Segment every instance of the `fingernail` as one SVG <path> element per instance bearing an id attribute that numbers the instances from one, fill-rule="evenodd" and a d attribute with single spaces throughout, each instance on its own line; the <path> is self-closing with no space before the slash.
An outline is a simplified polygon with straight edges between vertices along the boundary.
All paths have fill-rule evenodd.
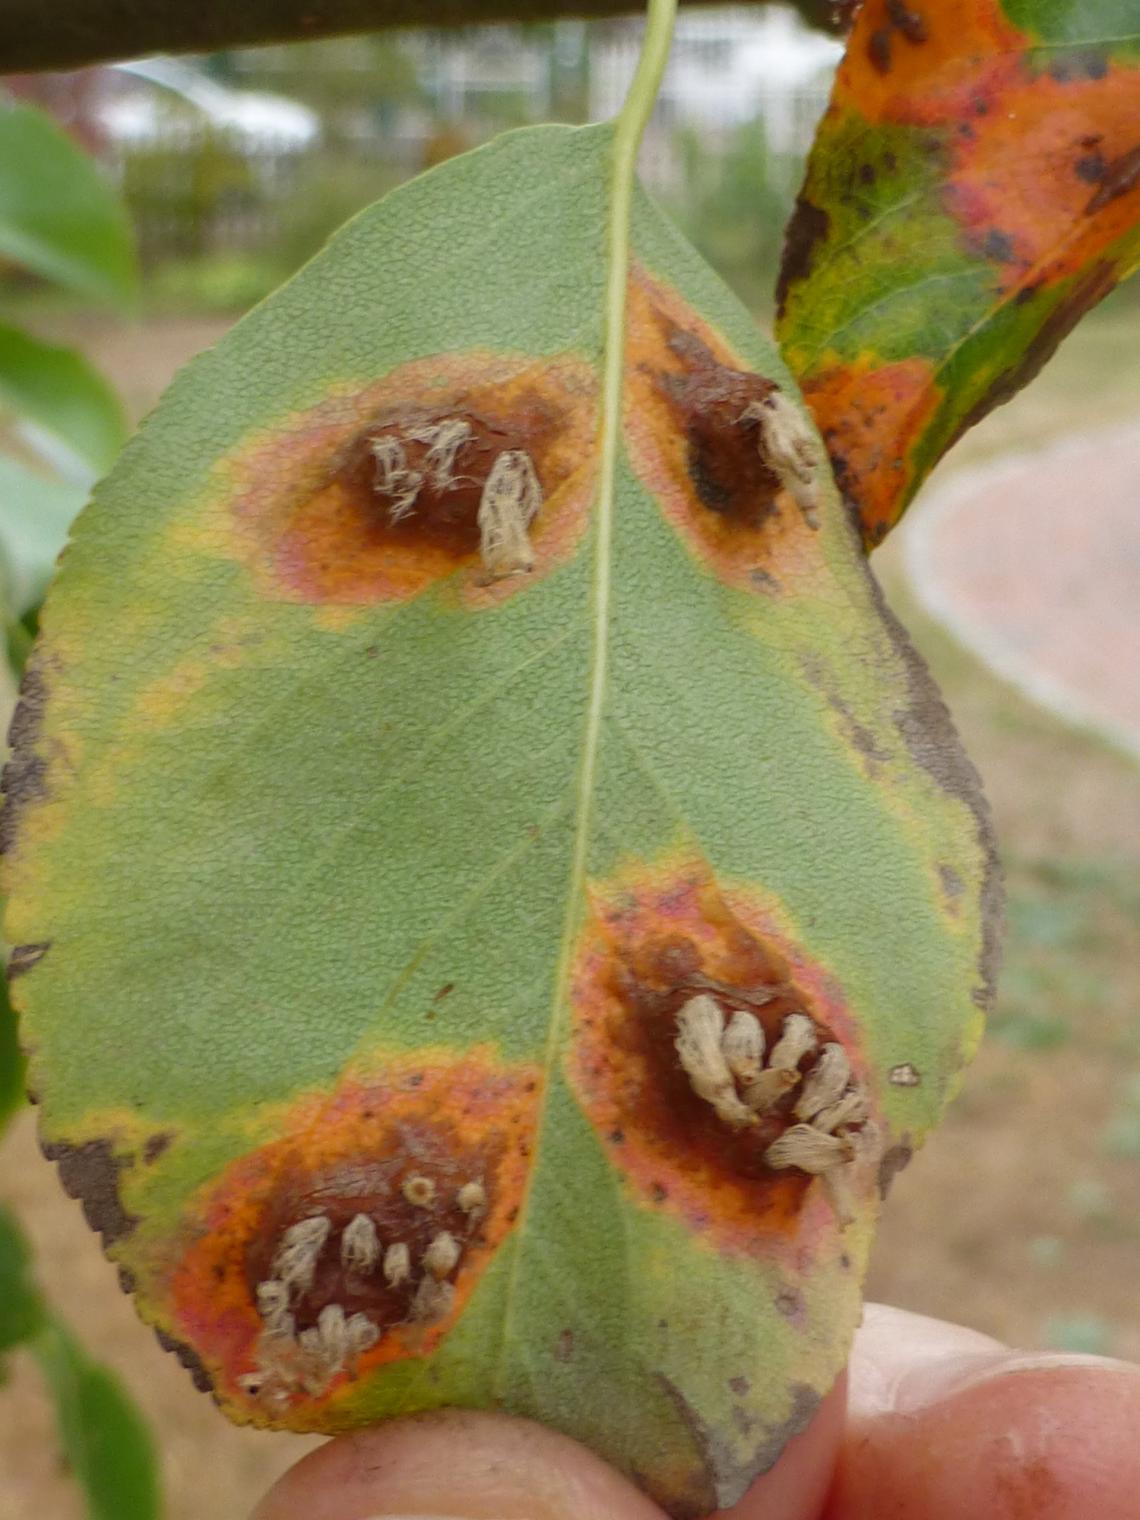
<path id="1" fill-rule="evenodd" d="M 1094 1355 L 1043 1352 L 1011 1355 L 984 1353 L 958 1359 L 952 1363 L 932 1363 L 914 1369 L 900 1377 L 895 1385 L 893 1407 L 898 1413 L 910 1413 L 1007 1376 L 1035 1372 L 1088 1369 L 1104 1372 L 1124 1373 L 1134 1378 L 1140 1377 L 1140 1368 L 1128 1362 Z"/>

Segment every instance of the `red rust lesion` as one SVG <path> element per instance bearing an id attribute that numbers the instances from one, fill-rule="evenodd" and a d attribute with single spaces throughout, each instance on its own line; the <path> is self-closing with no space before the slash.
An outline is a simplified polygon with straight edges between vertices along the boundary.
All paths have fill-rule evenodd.
<path id="1" fill-rule="evenodd" d="M 233 1162 L 192 1208 L 193 1234 L 169 1280 L 170 1330 L 195 1351 L 212 1375 L 217 1396 L 245 1406 L 256 1420 L 309 1429 L 306 1409 L 318 1409 L 361 1374 L 386 1363 L 429 1354 L 459 1318 L 477 1283 L 515 1224 L 528 1172 L 540 1087 L 538 1070 L 528 1065 L 505 1066 L 482 1048 L 458 1057 L 436 1053 L 394 1059 L 376 1076 L 345 1080 L 331 1097 L 302 1099 L 281 1118 L 282 1137 Z M 377 1332 L 374 1342 L 327 1378 L 328 1388 L 289 1384 L 268 1407 L 255 1388 L 266 1326 L 257 1288 L 282 1278 L 281 1248 L 292 1226 L 316 1218 L 329 1223 L 306 1276 L 289 1284 L 290 1329 L 299 1339 L 322 1323 L 322 1311 L 338 1305 L 347 1321 L 362 1315 Z M 440 1275 L 445 1298 L 430 1316 L 422 1312 L 425 1253 L 445 1234 L 457 1247 L 457 1264 Z M 352 1262 L 343 1242 L 346 1227 L 361 1215 L 370 1219 L 379 1249 L 374 1263 Z M 384 1271 L 385 1250 L 403 1244 L 410 1270 L 402 1277 Z"/>
<path id="2" fill-rule="evenodd" d="M 800 1171 L 774 1170 L 764 1161 L 764 1151 L 794 1123 L 792 1092 L 748 1127 L 733 1129 L 694 1090 L 677 1054 L 678 1012 L 696 994 L 710 992 L 728 1017 L 739 1008 L 756 1015 L 770 1049 L 789 1013 L 806 1013 L 814 1022 L 819 1041 L 843 1044 L 856 1082 L 871 1090 L 854 1023 L 833 981 L 788 941 L 768 908 L 744 890 L 721 890 L 704 862 L 690 861 L 636 869 L 591 890 L 591 917 L 581 937 L 572 979 L 573 1037 L 568 1057 L 569 1079 L 612 1162 L 646 1203 L 676 1213 L 691 1228 L 727 1250 L 751 1255 L 759 1248 L 802 1243 L 802 1222 L 813 1181 Z M 825 1202 L 815 1217 L 819 1228 L 830 1229 L 835 1219 Z"/>
<path id="3" fill-rule="evenodd" d="M 690 549 L 726 582 L 750 589 L 771 585 L 815 553 L 813 529 L 766 458 L 760 418 L 765 400 L 783 394 L 773 380 L 744 368 L 721 337 L 672 290 L 635 267 L 629 286 L 625 431 L 632 464 Z"/>
<path id="4" fill-rule="evenodd" d="M 595 475 L 597 378 L 587 363 L 566 357 L 539 361 L 477 353 L 415 361 L 400 367 L 377 384 L 337 395 L 285 420 L 224 467 L 241 549 L 270 594 L 285 600 L 352 607 L 406 601 L 436 584 L 449 581 L 463 606 L 491 607 L 569 557 L 586 524 Z M 528 573 L 504 576 L 488 573 L 481 554 L 479 506 L 489 474 L 502 454 L 518 452 L 530 458 L 542 500 L 528 531 L 535 564 Z"/>

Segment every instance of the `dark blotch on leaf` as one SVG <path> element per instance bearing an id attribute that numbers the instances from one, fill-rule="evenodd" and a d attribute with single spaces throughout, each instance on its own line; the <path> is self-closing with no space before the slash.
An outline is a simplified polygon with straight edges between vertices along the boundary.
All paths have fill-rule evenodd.
<path id="1" fill-rule="evenodd" d="M 913 1147 L 904 1140 L 887 1150 L 881 1158 L 878 1171 L 878 1186 L 881 1198 L 885 1199 L 895 1178 L 909 1163 L 913 1155 Z"/>
<path id="2" fill-rule="evenodd" d="M 143 1159 L 145 1163 L 152 1164 L 166 1151 L 173 1139 L 173 1134 L 169 1132 L 160 1132 L 150 1137 L 145 1144 L 143 1152 Z"/>
<path id="3" fill-rule="evenodd" d="M 786 1318 L 793 1319 L 801 1318 L 805 1312 L 805 1307 L 802 1295 L 797 1289 L 786 1285 L 775 1294 L 774 1304 L 778 1312 Z"/>
<path id="4" fill-rule="evenodd" d="M 34 968 L 44 957 L 51 947 L 50 941 L 15 946 L 10 955 L 8 965 L 8 979 L 12 981 Z"/>
<path id="5" fill-rule="evenodd" d="M 1014 246 L 1011 236 L 997 228 L 991 228 L 986 234 L 982 246 L 982 251 L 985 257 L 1000 263 L 1008 263 L 1014 260 Z"/>
<path id="6" fill-rule="evenodd" d="M 953 867 L 945 863 L 941 863 L 938 867 L 939 876 L 944 891 L 948 898 L 956 899 L 960 897 L 964 890 L 964 884 L 960 875 Z"/>
<path id="7" fill-rule="evenodd" d="M 61 1181 L 68 1195 L 82 1202 L 84 1215 L 90 1227 L 101 1234 L 105 1247 L 131 1233 L 140 1221 L 124 1209 L 119 1194 L 119 1177 L 125 1163 L 115 1156 L 110 1141 L 101 1139 L 78 1144 L 43 1142 L 42 1149 L 47 1158 L 57 1163 Z"/>
<path id="8" fill-rule="evenodd" d="M 925 16 L 905 4 L 903 0 L 887 0 L 887 13 L 892 26 L 911 44 L 920 45 L 928 41 L 929 32 Z"/>
<path id="9" fill-rule="evenodd" d="M 891 70 L 891 30 L 887 27 L 881 27 L 872 32 L 867 45 L 867 58 L 878 73 L 885 75 Z"/>
<path id="10" fill-rule="evenodd" d="M 1079 83 L 1088 80 L 1099 80 L 1106 76 L 1108 65 L 1106 54 L 1101 49 L 1072 49 L 1055 57 L 1049 67 L 1049 74 L 1058 84 Z"/>
<path id="11" fill-rule="evenodd" d="M 817 245 L 827 237 L 830 224 L 829 214 L 800 194 L 797 199 L 793 213 L 787 227 L 781 264 L 776 290 L 778 312 L 782 317 L 791 287 L 805 279 L 810 274 Z"/>
<path id="12" fill-rule="evenodd" d="M 694 996 L 711 988 L 727 1019 L 739 1008 L 754 1014 L 762 1027 L 768 1049 L 777 1042 L 787 1015 L 809 1006 L 800 989 L 788 978 L 787 969 L 721 901 L 718 907 L 722 946 L 715 978 L 709 978 L 698 944 L 679 930 L 622 944 L 615 941 L 602 974 L 612 1009 L 600 1031 L 612 1069 L 626 1078 L 640 1072 L 637 1083 L 622 1093 L 626 1133 L 649 1138 L 658 1154 L 672 1158 L 681 1177 L 695 1168 L 707 1168 L 735 1186 L 738 1204 L 744 1213 L 757 1218 L 769 1209 L 769 1223 L 791 1227 L 809 1185 L 808 1177 L 792 1171 L 773 1171 L 764 1160 L 765 1149 L 791 1124 L 792 1093 L 775 1104 L 752 1125 L 736 1129 L 727 1126 L 708 1102 L 697 1094 L 677 1055 L 678 1013 Z M 652 1203 L 685 1205 L 668 1175 L 657 1175 L 646 1187 Z M 824 1024 L 816 1023 L 820 1043 L 833 1036 Z"/>
<path id="13" fill-rule="evenodd" d="M 1140 145 L 1106 164 L 1098 189 L 1085 208 L 1085 215 L 1094 214 L 1112 202 L 1134 190 L 1140 183 Z"/>

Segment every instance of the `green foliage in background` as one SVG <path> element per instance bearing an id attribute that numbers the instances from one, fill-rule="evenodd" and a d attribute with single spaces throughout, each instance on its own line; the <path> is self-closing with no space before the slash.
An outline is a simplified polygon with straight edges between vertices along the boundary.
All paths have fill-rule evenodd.
<path id="1" fill-rule="evenodd" d="M 0 455 L 0 577 L 11 674 L 18 676 L 34 625 L 37 608 L 72 518 L 86 497 L 90 479 L 107 467 L 125 436 L 126 424 L 117 396 L 80 353 L 44 343 L 12 327 L 0 326 L 0 416 L 24 460 Z M 24 1350 L 36 1360 L 55 1404 L 62 1455 L 84 1492 L 89 1520 L 154 1520 L 161 1511 L 157 1462 L 147 1425 L 115 1375 L 92 1359 L 36 1287 L 28 1244 L 12 1212 L 0 1207 L 0 1356 Z M 28 106 L 0 106 L 0 250 L 29 270 L 90 298 L 124 304 L 134 293 L 133 244 L 122 208 L 89 161 L 49 119 Z M 0 1129 L 23 1104 L 23 1066 L 5 980 L 0 983 Z"/>
<path id="2" fill-rule="evenodd" d="M 153 1520 L 160 1512 L 157 1466 L 149 1429 L 115 1375 L 92 1359 L 38 1291 L 32 1275 L 29 1248 L 12 1213 L 0 1207 L 0 1355 L 21 1348 L 33 1355 L 51 1392 L 56 1407 L 62 1455 L 85 1492 L 89 1520 Z"/>
<path id="3" fill-rule="evenodd" d="M 681 186 L 669 200 L 669 208 L 697 248 L 751 310 L 766 319 L 774 312 L 772 295 L 783 246 L 784 230 L 791 212 L 802 164 L 798 156 L 774 154 L 768 142 L 763 117 L 733 129 L 725 144 L 710 142 L 708 133 L 693 125 L 678 131 L 676 141 Z"/>
<path id="4" fill-rule="evenodd" d="M 0 569 L 6 626 L 24 616 L 40 598 L 71 518 L 83 503 L 94 479 L 107 468 L 126 436 L 126 418 L 114 392 L 78 352 L 48 344 L 7 324 L 0 326 L 0 421 L 9 444 L 8 457 L 0 456 Z M 43 113 L 29 106 L 0 103 L 0 254 L 16 266 L 85 298 L 122 307 L 133 297 L 136 277 L 133 244 L 123 207 L 80 149 Z"/>

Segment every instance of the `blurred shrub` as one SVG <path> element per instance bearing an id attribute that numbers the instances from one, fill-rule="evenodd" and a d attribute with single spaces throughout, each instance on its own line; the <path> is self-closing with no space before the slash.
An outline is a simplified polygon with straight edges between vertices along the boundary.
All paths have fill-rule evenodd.
<path id="1" fill-rule="evenodd" d="M 275 252 L 287 273 L 291 273 L 315 254 L 344 221 L 385 194 L 406 176 L 393 164 L 330 154 L 315 156 L 307 161 L 292 193 L 280 206 L 278 231 L 275 241 Z"/>
<path id="2" fill-rule="evenodd" d="M 725 139 L 716 137 L 700 126 L 685 126 L 677 133 L 676 152 L 682 168 L 679 191 L 665 199 L 690 239 L 745 303 L 765 322 L 774 312 L 774 288 L 783 242 L 783 234 L 802 174 L 802 163 L 796 155 L 771 153 L 762 119 L 734 128 Z"/>
<path id="3" fill-rule="evenodd" d="M 145 305 L 153 312 L 196 312 L 221 315 L 243 311 L 263 298 L 316 253 L 343 222 L 386 193 L 403 177 L 394 167 L 380 163 L 366 163 L 336 152 L 315 155 L 304 163 L 288 196 L 275 204 L 263 204 L 248 247 L 208 246 L 153 261 L 144 290 Z"/>
<path id="4" fill-rule="evenodd" d="M 157 247 L 185 254 L 204 252 L 214 244 L 228 223 L 255 210 L 259 200 L 255 167 L 223 130 L 202 119 L 171 111 L 155 138 L 131 145 L 123 154 L 121 186 L 123 196 L 136 228 L 144 258 Z"/>

